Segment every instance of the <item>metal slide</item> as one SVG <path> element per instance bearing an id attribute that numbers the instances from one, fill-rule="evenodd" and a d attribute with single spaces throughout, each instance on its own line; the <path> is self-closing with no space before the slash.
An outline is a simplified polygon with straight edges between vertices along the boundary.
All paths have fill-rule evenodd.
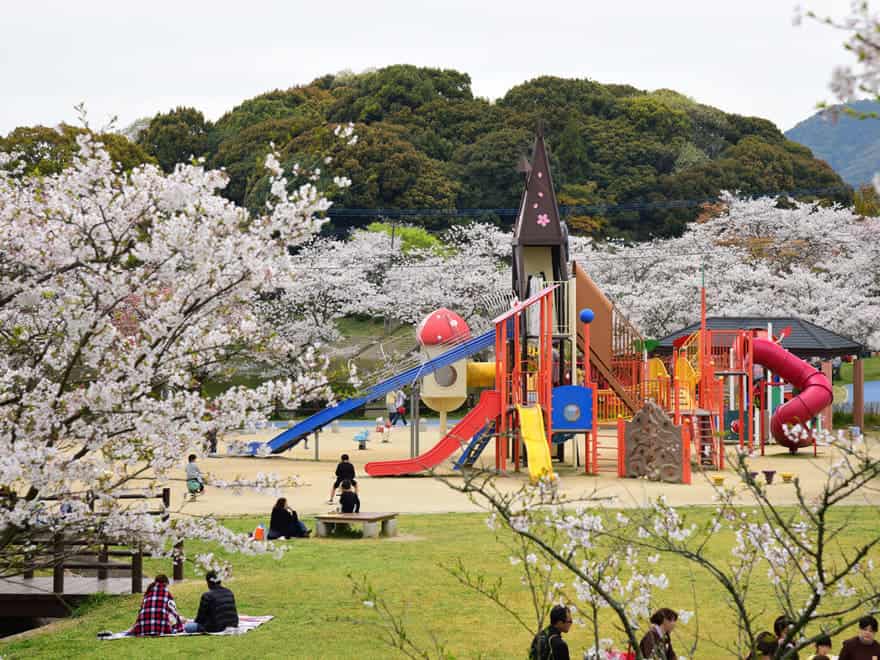
<path id="1" fill-rule="evenodd" d="M 420 472 L 434 468 L 463 447 L 482 428 L 490 421 L 494 421 L 501 413 L 501 397 L 499 392 L 492 390 L 485 390 L 481 394 L 479 403 L 431 449 L 415 458 L 367 463 L 364 469 L 372 477 L 395 476 Z"/>
<path id="2" fill-rule="evenodd" d="M 411 384 L 417 380 L 455 362 L 494 345 L 496 331 L 492 329 L 486 333 L 454 346 L 442 354 L 373 386 L 362 396 L 344 400 L 309 417 L 282 432 L 267 443 L 272 454 L 283 452 L 293 447 L 306 436 L 327 425 L 332 421 L 359 408 L 368 402 L 384 396 L 389 392 Z"/>

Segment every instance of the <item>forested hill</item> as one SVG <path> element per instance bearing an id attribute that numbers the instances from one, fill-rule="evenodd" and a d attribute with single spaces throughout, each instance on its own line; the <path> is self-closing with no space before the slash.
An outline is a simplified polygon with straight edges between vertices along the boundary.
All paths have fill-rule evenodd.
<path id="1" fill-rule="evenodd" d="M 343 198 L 335 200 L 334 225 L 366 224 L 375 218 L 354 209 L 484 209 L 486 213 L 466 212 L 509 225 L 520 198 L 523 178 L 516 165 L 530 152 L 536 125 L 543 121 L 560 205 L 572 207 L 566 216 L 574 232 L 631 238 L 677 235 L 700 211 L 699 205 L 725 189 L 754 194 L 798 191 L 801 197 L 819 196 L 848 202 L 852 193 L 828 165 L 815 159 L 807 148 L 790 141 L 768 120 L 725 113 L 669 90 L 648 92 L 626 85 L 603 85 L 592 81 L 541 77 L 516 86 L 495 102 L 473 97 L 469 74 L 400 64 L 368 73 L 327 75 L 303 86 L 269 92 L 242 103 L 211 124 L 197 109 L 181 108 L 157 115 L 139 135 L 137 144 L 164 168 L 203 154 L 210 166 L 224 167 L 232 178 L 226 195 L 252 208 L 262 204 L 267 188 L 264 156 L 273 142 L 286 163 L 320 164 L 326 177 L 342 173 L 354 182 Z M 437 229 L 460 219 L 462 215 L 427 212 L 407 220 Z M 328 124 L 354 121 L 358 142 L 343 149 Z M 313 155 L 331 148 L 335 153 L 331 164 L 318 163 Z"/>
<path id="2" fill-rule="evenodd" d="M 820 112 L 805 120 L 785 133 L 788 138 L 810 148 L 815 156 L 824 160 L 849 184 L 856 187 L 869 183 L 880 168 L 880 119 L 859 117 L 870 113 L 880 113 L 880 103 L 866 100 L 851 103 L 847 106 L 860 116 L 852 116 L 844 112 Z"/>

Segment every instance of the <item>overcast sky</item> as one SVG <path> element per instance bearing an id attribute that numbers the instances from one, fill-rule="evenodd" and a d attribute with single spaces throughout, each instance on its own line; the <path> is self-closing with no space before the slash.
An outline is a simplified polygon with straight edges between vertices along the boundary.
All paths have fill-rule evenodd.
<path id="1" fill-rule="evenodd" d="M 843 34 L 809 20 L 799 27 L 792 26 L 792 0 L 662 0 L 501 2 L 496 0 L 388 1 L 212 0 L 150 0 L 137 3 L 97 0 L 6 0 L 0 15 L 0 135 L 20 125 L 76 122 L 75 103 L 85 101 L 93 127 L 117 114 L 120 126 L 179 105 L 195 106 L 213 120 L 242 100 L 272 89 L 305 83 L 323 74 L 403 63 L 455 69 L 471 74 L 475 95 L 496 99 L 516 84 L 543 74 L 629 84 L 645 89 L 671 88 L 725 111 L 768 118 L 785 131 L 814 112 L 816 101 L 829 99 L 828 84 L 833 66 L 852 61 L 842 47 Z M 845 16 L 849 0 L 803 0 L 804 5 L 822 15 Z"/>

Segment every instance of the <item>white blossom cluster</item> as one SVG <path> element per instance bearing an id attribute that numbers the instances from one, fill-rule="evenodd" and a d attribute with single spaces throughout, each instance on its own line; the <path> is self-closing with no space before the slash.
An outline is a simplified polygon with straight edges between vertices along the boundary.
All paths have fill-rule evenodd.
<path id="1" fill-rule="evenodd" d="M 100 524 L 102 532 L 165 549 L 170 535 L 211 538 L 231 548 L 257 550 L 244 538 L 207 521 L 178 526 L 144 514 L 136 507 L 114 508 L 101 522 L 89 521 L 81 501 L 86 490 L 104 502 L 134 477 L 158 485 L 190 450 L 203 451 L 205 433 L 257 425 L 276 404 L 293 407 L 306 397 L 326 396 L 328 389 L 315 351 L 304 354 L 296 378 L 266 383 L 258 388 L 231 388 L 208 405 L 200 394 L 200 380 L 223 369 L 244 346 L 251 352 L 292 350 L 281 335 L 254 310 L 253 300 L 279 290 L 296 290 L 301 275 L 287 248 L 304 242 L 318 229 L 329 203 L 310 182 L 292 190 L 273 153 L 267 159 L 273 195 L 269 212 L 256 217 L 219 196 L 227 175 L 195 165 L 180 165 L 168 176 L 150 164 L 121 173 L 101 145 L 82 135 L 72 167 L 54 176 L 24 178 L 12 168 L 0 170 L 0 484 L 4 497 L 0 512 L 0 528 L 23 535 L 37 529 Z M 40 500 L 54 497 L 68 504 L 65 515 Z M 249 484 L 265 489 L 275 486 L 266 475 Z"/>
<path id="2" fill-rule="evenodd" d="M 703 223 L 691 223 L 682 237 L 631 245 L 600 243 L 577 237 L 571 239 L 572 255 L 607 294 L 647 336 L 661 336 L 699 319 L 701 283 L 706 282 L 708 315 L 725 316 L 797 316 L 880 349 L 880 271 L 875 267 L 880 260 L 880 219 L 860 217 L 848 209 L 795 202 L 792 209 L 779 209 L 774 199 L 743 200 L 727 194 L 723 200 L 727 211 Z"/>

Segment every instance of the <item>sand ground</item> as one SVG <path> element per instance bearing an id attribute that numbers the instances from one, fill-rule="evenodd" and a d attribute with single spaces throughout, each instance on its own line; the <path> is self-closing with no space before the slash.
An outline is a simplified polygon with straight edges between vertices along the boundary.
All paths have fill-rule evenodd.
<path id="1" fill-rule="evenodd" d="M 284 489 L 290 505 L 302 515 L 326 512 L 334 508 L 327 502 L 336 464 L 341 453 L 349 453 L 357 471 L 363 510 L 412 513 L 474 512 L 482 510 L 468 498 L 429 476 L 371 478 L 363 471 L 366 462 L 409 457 L 410 430 L 399 426 L 391 433 L 391 443 L 381 443 L 373 432 L 367 450 L 359 450 L 352 438 L 358 429 L 342 428 L 337 432 L 326 431 L 320 435 L 317 461 L 313 438 L 307 450 L 302 443 L 284 454 L 263 458 L 236 457 L 223 455 L 201 459 L 200 466 L 203 472 L 215 478 L 255 477 L 259 473 L 275 473 L 282 477 L 299 476 L 305 485 Z M 675 505 L 711 505 L 715 491 L 709 480 L 716 472 L 702 473 L 695 469 L 692 485 L 667 484 L 638 479 L 619 479 L 611 464 L 616 442 L 614 430 L 609 429 L 600 435 L 600 445 L 607 445 L 608 469 L 597 476 L 589 476 L 570 465 L 556 465 L 560 488 L 569 498 L 593 494 L 613 498 L 620 507 L 638 506 L 663 493 Z M 795 473 L 807 495 L 819 493 L 825 472 L 834 458 L 834 450 L 820 447 L 817 458 L 807 449 L 791 457 L 786 448 L 770 445 L 765 456 L 751 459 L 755 470 L 777 470 L 776 480 L 768 488 L 774 503 L 796 504 L 794 485 L 782 483 L 780 472 Z M 196 502 L 187 502 L 182 510 L 194 514 L 244 515 L 268 514 L 274 501 L 271 495 L 248 492 L 237 494 L 209 486 Z M 527 473 L 511 470 L 496 479 L 499 489 L 514 491 L 527 482 Z M 182 467 L 172 480 L 173 508 L 180 506 L 184 498 L 184 475 Z M 224 440 L 265 441 L 278 433 L 276 428 L 255 433 L 230 436 Z M 439 429 L 430 428 L 420 432 L 420 449 L 423 453 L 440 439 Z M 880 504 L 880 492 L 866 488 L 851 504 Z M 484 467 L 494 467 L 494 451 L 490 444 L 478 463 Z M 727 484 L 742 483 L 729 468 L 724 471 Z M 461 480 L 450 470 L 451 462 L 447 462 L 442 471 L 454 480 Z M 221 440 L 219 450 L 225 452 L 225 443 Z M 566 445 L 569 461 L 571 445 Z"/>

